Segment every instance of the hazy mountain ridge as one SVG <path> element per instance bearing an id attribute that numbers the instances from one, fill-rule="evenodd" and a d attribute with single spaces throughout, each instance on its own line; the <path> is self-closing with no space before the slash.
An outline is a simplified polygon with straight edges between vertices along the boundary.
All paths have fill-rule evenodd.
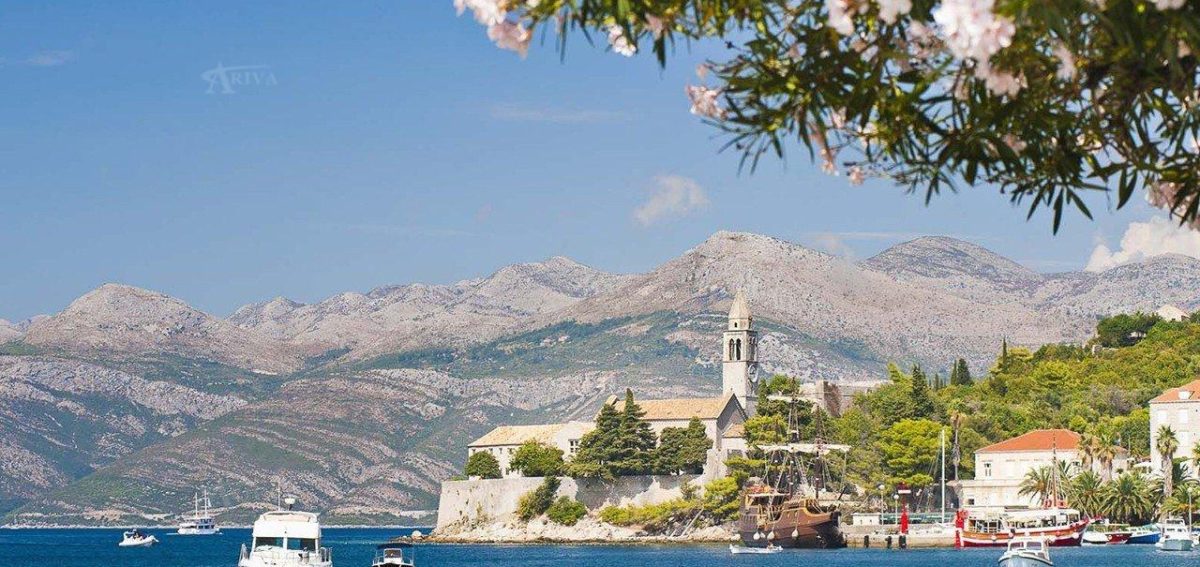
<path id="1" fill-rule="evenodd" d="M 1166 256 L 1095 273 L 1040 274 L 975 245 L 942 236 L 897 245 L 859 264 L 772 238 L 746 233 L 722 232 L 644 275 L 610 275 L 562 257 L 503 268 L 489 276 L 448 285 L 407 284 L 339 294 L 310 306 L 282 298 L 243 307 L 226 321 L 203 313 L 175 298 L 126 286 L 105 286 L 80 298 L 62 313 L 30 323 L 24 342 L 47 354 L 0 358 L 0 378 L 9 397 L 0 396 L 0 459 L 0 506 L 20 505 L 17 521 L 50 523 L 131 522 L 184 509 L 195 486 L 206 485 L 221 499 L 226 520 L 246 521 L 265 505 L 276 480 L 313 507 L 349 521 L 396 521 L 395 510 L 431 507 L 439 480 L 459 470 L 467 442 L 496 424 L 589 418 L 602 397 L 630 386 L 642 397 L 702 395 L 719 391 L 719 338 L 729 300 L 737 288 L 748 293 L 761 335 L 763 371 L 837 380 L 878 379 L 886 361 L 921 362 L 934 372 L 961 355 L 980 371 L 990 363 L 1002 338 L 1020 344 L 1086 340 L 1098 315 L 1173 303 L 1189 310 L 1200 304 L 1200 260 Z M 157 395 L 142 401 L 152 382 L 177 387 L 186 407 L 220 407 L 214 414 L 184 413 Z M 92 380 L 104 387 L 82 393 L 42 383 L 69 368 L 73 383 Z M 79 415 L 68 433 L 55 437 L 49 430 L 68 415 Z"/>

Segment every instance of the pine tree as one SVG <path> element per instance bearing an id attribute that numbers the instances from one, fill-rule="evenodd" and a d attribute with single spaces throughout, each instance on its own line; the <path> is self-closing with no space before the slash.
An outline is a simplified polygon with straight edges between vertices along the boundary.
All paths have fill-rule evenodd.
<path id="1" fill-rule="evenodd" d="M 950 375 L 950 384 L 957 386 L 965 386 L 970 385 L 974 382 L 967 364 L 964 358 L 959 358 L 955 363 L 952 371 Z"/>
<path id="2" fill-rule="evenodd" d="M 930 393 L 929 384 L 928 379 L 921 369 L 919 365 L 914 365 L 912 370 L 911 379 L 911 385 L 909 395 L 909 402 L 913 418 L 931 418 L 936 412 L 936 407 Z"/>
<path id="3" fill-rule="evenodd" d="M 649 423 L 644 420 L 644 412 L 634 401 L 632 390 L 627 389 L 623 411 L 620 415 L 617 438 L 613 446 L 612 471 L 615 475 L 637 475 L 648 474 L 653 469 L 653 452 L 656 446 L 657 438 Z"/>

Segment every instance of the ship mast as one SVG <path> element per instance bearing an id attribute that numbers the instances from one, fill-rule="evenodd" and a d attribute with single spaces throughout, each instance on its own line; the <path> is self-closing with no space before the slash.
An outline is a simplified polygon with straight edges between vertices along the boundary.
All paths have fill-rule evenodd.
<path id="1" fill-rule="evenodd" d="M 946 470 L 945 447 L 945 430 L 941 427 L 940 435 L 941 473 L 941 514 L 940 521 L 945 524 L 946 518 Z"/>

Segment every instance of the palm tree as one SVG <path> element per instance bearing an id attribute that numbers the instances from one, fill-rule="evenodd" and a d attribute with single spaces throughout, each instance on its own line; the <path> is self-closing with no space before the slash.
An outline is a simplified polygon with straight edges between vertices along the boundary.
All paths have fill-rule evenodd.
<path id="1" fill-rule="evenodd" d="M 1072 506 L 1086 516 L 1095 516 L 1101 514 L 1102 506 L 1102 498 L 1105 486 L 1095 471 L 1088 469 L 1075 476 L 1071 481 L 1069 487 L 1069 499 Z"/>
<path id="2" fill-rule="evenodd" d="M 1113 464 L 1118 452 L 1115 439 L 1111 434 L 1106 433 L 1095 437 L 1095 441 L 1097 445 L 1095 452 L 1096 457 L 1100 462 L 1103 480 L 1107 482 L 1112 480 Z"/>
<path id="3" fill-rule="evenodd" d="M 1178 441 L 1173 430 L 1168 426 L 1162 425 L 1157 432 L 1157 438 L 1155 447 L 1159 455 L 1161 465 L 1160 469 L 1163 475 L 1163 491 L 1164 499 L 1173 493 L 1173 477 L 1174 468 L 1173 458 L 1175 453 L 1178 448 Z M 1166 511 L 1164 508 L 1163 516 L 1165 519 Z"/>
<path id="4" fill-rule="evenodd" d="M 1127 472 L 1120 475 L 1112 482 L 1104 487 L 1101 499 L 1101 508 L 1105 516 L 1113 520 L 1137 525 L 1142 523 L 1152 515 L 1155 504 L 1144 478 L 1133 472 Z"/>
<path id="5" fill-rule="evenodd" d="M 1089 469 L 1093 469 L 1093 464 L 1096 460 L 1099 447 L 1097 436 L 1091 433 L 1082 433 L 1079 446 L 1082 463 L 1084 468 Z"/>
<path id="6" fill-rule="evenodd" d="M 1191 457 L 1192 463 L 1196 470 L 1200 471 L 1200 440 L 1191 448 Z"/>
<path id="7" fill-rule="evenodd" d="M 1030 470 L 1025 476 L 1019 487 L 1019 495 L 1024 496 L 1033 496 L 1042 504 L 1048 506 L 1055 506 L 1066 498 L 1067 481 L 1071 476 L 1070 464 L 1064 461 L 1057 461 L 1057 465 L 1045 466 Z"/>

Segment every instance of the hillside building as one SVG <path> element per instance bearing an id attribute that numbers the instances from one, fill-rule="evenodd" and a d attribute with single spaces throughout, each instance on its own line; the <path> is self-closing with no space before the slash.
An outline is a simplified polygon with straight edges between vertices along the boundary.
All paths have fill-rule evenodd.
<path id="1" fill-rule="evenodd" d="M 1037 496 L 1020 495 L 1020 485 L 1029 472 L 1059 462 L 1065 462 L 1075 471 L 1084 466 L 1080 449 L 1081 434 L 1065 429 L 1040 429 L 981 448 L 975 452 L 975 479 L 961 481 L 963 502 L 966 507 L 998 507 L 1013 508 L 1038 506 Z M 1114 475 L 1130 467 L 1128 451 L 1118 448 L 1113 464 Z M 1099 472 L 1099 463 L 1093 463 L 1092 467 Z"/>
<path id="2" fill-rule="evenodd" d="M 594 422 L 573 421 L 564 423 L 536 425 L 499 426 L 468 445 L 468 457 L 478 452 L 487 452 L 492 454 L 498 461 L 502 475 L 506 478 L 521 477 L 520 471 L 512 469 L 511 464 L 512 456 L 521 445 L 530 441 L 536 441 L 563 450 L 564 460 L 569 460 L 576 452 L 580 439 L 595 428 Z"/>
<path id="3" fill-rule="evenodd" d="M 643 419 L 649 423 L 656 436 L 660 436 L 665 428 L 686 428 L 694 417 L 704 425 L 706 434 L 713 444 L 709 451 L 704 476 L 712 478 L 724 476 L 726 472 L 724 462 L 728 456 L 745 453 L 744 430 L 743 426 L 747 415 L 734 393 L 728 392 L 721 397 L 645 400 L 635 400 L 645 413 Z M 623 400 L 613 395 L 606 402 L 620 410 Z"/>
<path id="4" fill-rule="evenodd" d="M 1174 433 L 1178 444 L 1173 458 L 1191 458 L 1193 448 L 1200 440 L 1200 380 L 1195 380 L 1183 386 L 1167 390 L 1149 401 L 1150 427 L 1150 468 L 1154 473 L 1161 474 L 1161 457 L 1157 451 L 1158 431 L 1163 426 L 1169 426 Z M 1197 471 L 1193 470 L 1191 474 L 1196 477 Z"/>

